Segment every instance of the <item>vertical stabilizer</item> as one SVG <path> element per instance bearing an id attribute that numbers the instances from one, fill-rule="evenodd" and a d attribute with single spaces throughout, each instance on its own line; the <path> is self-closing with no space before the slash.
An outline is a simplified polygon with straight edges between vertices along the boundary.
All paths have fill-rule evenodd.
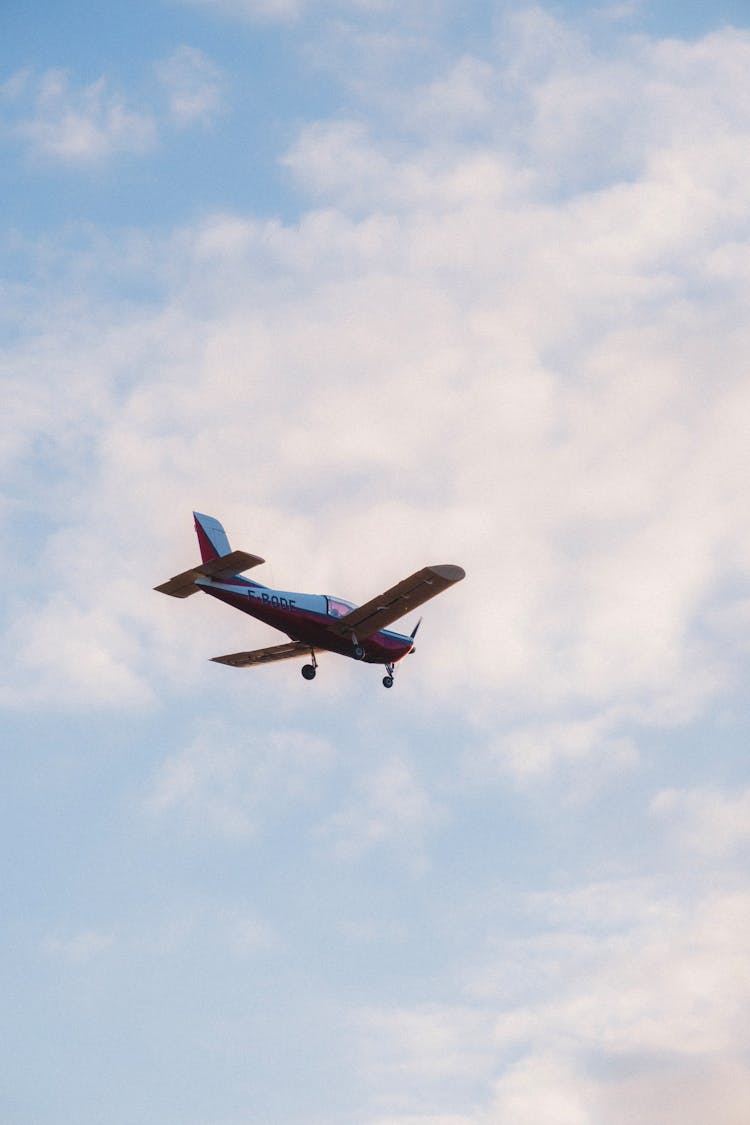
<path id="1" fill-rule="evenodd" d="M 224 529 L 220 522 L 214 518 L 200 513 L 194 512 L 195 527 L 199 543 L 203 563 L 209 562 L 217 558 L 223 557 L 231 553 L 230 545 Z"/>

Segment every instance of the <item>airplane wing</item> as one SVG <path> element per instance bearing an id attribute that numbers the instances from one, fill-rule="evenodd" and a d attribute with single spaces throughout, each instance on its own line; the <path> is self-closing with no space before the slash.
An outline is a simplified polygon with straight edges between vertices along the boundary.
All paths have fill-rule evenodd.
<path id="1" fill-rule="evenodd" d="M 178 575 L 173 577 L 168 581 L 154 588 L 156 591 L 179 598 L 185 598 L 199 591 L 199 587 L 195 586 L 195 580 L 201 576 L 212 577 L 230 578 L 241 572 L 261 564 L 266 560 L 238 549 L 227 555 L 210 560 Z"/>
<path id="2" fill-rule="evenodd" d="M 365 639 L 464 578 L 466 574 L 461 567 L 450 564 L 442 564 L 423 568 L 374 599 L 355 609 L 329 626 L 329 630 L 340 637 L 353 634 L 360 640 Z"/>
<path id="3" fill-rule="evenodd" d="M 301 642 L 290 642 L 284 644 L 251 651 L 235 653 L 211 658 L 215 662 L 235 667 L 247 667 L 264 664 L 291 658 L 309 655 L 311 650 L 310 645 L 306 645 Z"/>

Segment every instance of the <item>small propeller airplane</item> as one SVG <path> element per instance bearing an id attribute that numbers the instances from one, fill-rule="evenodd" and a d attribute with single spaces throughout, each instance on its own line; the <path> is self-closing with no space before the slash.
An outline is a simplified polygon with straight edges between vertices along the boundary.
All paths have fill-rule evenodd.
<path id="1" fill-rule="evenodd" d="M 408 636 L 388 630 L 387 626 L 465 577 L 465 571 L 457 565 L 445 564 L 425 567 L 359 607 L 341 598 L 276 590 L 241 576 L 243 572 L 263 563 L 263 558 L 239 550 L 232 551 L 223 526 L 213 517 L 193 512 L 203 563 L 155 587 L 156 591 L 178 598 L 188 597 L 200 590 L 278 629 L 290 638 L 287 643 L 246 652 L 240 652 L 212 658 L 215 662 L 235 667 L 248 667 L 309 655 L 311 662 L 302 667 L 302 675 L 307 681 L 315 678 L 317 667 L 316 651 L 329 651 L 369 663 L 384 665 L 386 672 L 382 682 L 387 689 L 393 686 L 396 663 L 414 651 L 414 641 L 421 619 Z"/>

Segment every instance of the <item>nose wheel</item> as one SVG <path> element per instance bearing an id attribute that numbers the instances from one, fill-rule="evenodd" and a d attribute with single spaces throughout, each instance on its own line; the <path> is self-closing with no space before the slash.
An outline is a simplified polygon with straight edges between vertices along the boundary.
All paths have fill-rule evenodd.
<path id="1" fill-rule="evenodd" d="M 383 677 L 382 683 L 385 688 L 389 689 L 393 686 L 394 680 L 394 664 L 385 664 L 387 674 Z"/>

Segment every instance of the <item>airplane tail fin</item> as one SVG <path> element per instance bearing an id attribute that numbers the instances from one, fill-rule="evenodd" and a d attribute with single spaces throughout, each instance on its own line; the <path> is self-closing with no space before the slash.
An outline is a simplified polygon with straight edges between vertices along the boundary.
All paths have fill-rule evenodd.
<path id="1" fill-rule="evenodd" d="M 171 596 L 185 598 L 198 591 L 199 587 L 195 585 L 197 579 L 206 578 L 229 579 L 248 569 L 263 563 L 264 559 L 243 551 L 231 551 L 228 539 L 222 525 L 212 517 L 194 512 L 195 525 L 203 563 L 174 577 L 154 589 Z"/>
<path id="2" fill-rule="evenodd" d="M 231 554 L 231 548 L 225 531 L 221 523 L 214 518 L 197 512 L 193 512 L 195 526 L 203 563 L 209 562 L 213 560 Z"/>

